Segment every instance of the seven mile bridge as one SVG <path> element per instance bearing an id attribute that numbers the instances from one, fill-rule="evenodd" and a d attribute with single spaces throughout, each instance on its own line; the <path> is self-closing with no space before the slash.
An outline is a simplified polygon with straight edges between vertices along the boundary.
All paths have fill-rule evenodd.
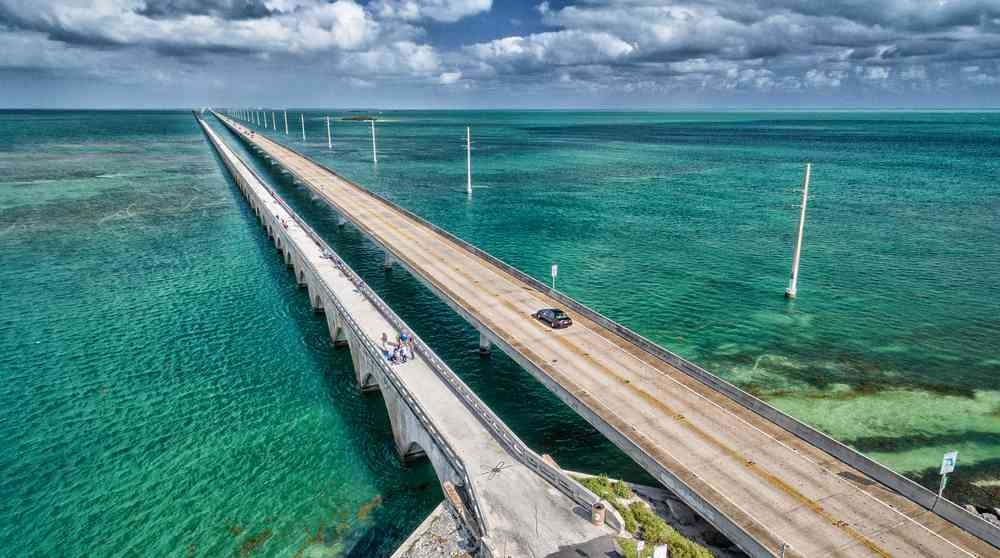
<path id="1" fill-rule="evenodd" d="M 214 113 L 238 138 L 285 169 L 383 249 L 388 260 L 403 267 L 480 331 L 483 346 L 495 345 L 516 361 L 634 460 L 751 556 L 1000 556 L 1000 531 L 947 500 L 936 501 L 934 494 L 588 308 L 300 154 L 218 113 Z M 552 330 L 530 317 L 534 311 L 548 307 L 564 307 L 575 323 L 570 329 Z"/>

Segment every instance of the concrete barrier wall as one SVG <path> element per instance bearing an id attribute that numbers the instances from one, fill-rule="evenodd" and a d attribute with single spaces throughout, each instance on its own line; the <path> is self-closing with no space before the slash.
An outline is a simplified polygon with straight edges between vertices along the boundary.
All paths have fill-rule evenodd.
<path id="1" fill-rule="evenodd" d="M 583 315 L 702 383 L 712 388 L 812 445 L 826 452 L 914 502 L 995 546 L 1000 548 L 1000 529 L 947 499 L 942 499 L 934 506 L 937 494 L 774 407 L 695 364 L 658 345 L 639 334 L 545 284 L 378 194 L 359 186 L 317 161 L 312 162 L 345 181 L 355 185 L 366 194 L 387 204 L 411 218 L 441 234 L 471 253 L 488 261 L 541 292 L 558 300 L 574 311 Z M 299 153 L 288 146 L 283 146 L 291 151 Z"/>

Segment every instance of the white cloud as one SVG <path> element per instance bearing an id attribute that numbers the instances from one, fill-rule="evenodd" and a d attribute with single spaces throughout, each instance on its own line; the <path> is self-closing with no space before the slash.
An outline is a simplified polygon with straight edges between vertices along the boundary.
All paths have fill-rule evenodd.
<path id="1" fill-rule="evenodd" d="M 106 0 L 101 2 L 0 0 L 0 11 L 15 14 L 22 25 L 36 28 L 57 36 L 78 37 L 83 42 L 192 49 L 205 48 L 224 48 L 271 52 L 290 52 L 294 53 L 332 49 L 354 50 L 363 47 L 378 35 L 381 27 L 360 5 L 351 0 L 338 0 L 332 3 L 315 0 L 284 1 L 268 3 L 277 11 L 269 17 L 231 20 L 216 15 L 178 14 L 174 17 L 156 18 L 143 15 L 140 10 L 146 3 L 136 0 Z"/>
<path id="2" fill-rule="evenodd" d="M 876 81 L 874 82 L 884 81 L 888 79 L 891 71 L 888 68 L 880 66 L 868 66 L 861 69 L 861 78 L 868 81 Z"/>
<path id="3" fill-rule="evenodd" d="M 1000 84 L 1000 79 L 995 75 L 984 72 L 980 66 L 967 66 L 962 68 L 961 76 L 963 81 L 974 86 L 991 86 Z"/>
<path id="4" fill-rule="evenodd" d="M 432 46 L 405 41 L 401 41 L 366 51 L 347 54 L 340 64 L 344 72 L 355 74 L 361 73 L 367 76 L 376 77 L 401 76 L 399 75 L 426 76 L 440 72 L 441 61 L 438 54 Z"/>
<path id="5" fill-rule="evenodd" d="M 608 33 L 567 30 L 520 36 L 514 36 L 476 44 L 466 47 L 466 51 L 476 58 L 489 63 L 495 63 L 521 65 L 542 65 L 549 64 L 560 65 L 597 63 L 626 57 L 636 51 L 632 45 Z"/>
<path id="6" fill-rule="evenodd" d="M 425 87 L 445 92 L 474 87 L 482 91 L 534 91 L 541 100 L 546 90 L 564 89 L 600 95 L 622 92 L 650 98 L 666 93 L 717 93 L 726 99 L 777 99 L 777 93 L 804 96 L 830 90 L 846 97 L 857 92 L 963 91 L 978 95 L 999 82 L 1000 0 L 871 0 L 867 2 L 807 2 L 803 0 L 580 0 L 572 4 L 536 2 L 536 10 L 516 13 L 524 30 L 548 25 L 546 32 L 522 33 L 505 12 L 494 34 L 471 44 L 454 46 L 455 33 L 465 31 L 460 20 L 491 12 L 493 0 L 13 0 L 0 0 L 0 68 L 37 69 L 55 75 L 57 69 L 121 81 L 183 83 L 184 71 L 220 75 L 220 65 L 246 65 L 248 70 L 300 75 L 306 66 L 312 79 L 348 80 L 352 87 L 371 87 L 385 81 L 410 88 Z M 246 83 L 242 89 L 269 88 L 263 80 Z M 435 33 L 454 21 L 445 40 Z M 485 30 L 476 25 L 476 38 Z"/>
<path id="7" fill-rule="evenodd" d="M 922 81 L 927 80 L 927 70 L 925 66 L 921 65 L 911 65 L 913 66 L 908 66 L 902 69 L 899 74 L 899 78 L 905 81 Z"/>
<path id="8" fill-rule="evenodd" d="M 841 86 L 846 76 L 846 72 L 842 70 L 837 70 L 827 71 L 813 68 L 807 71 L 803 81 L 806 86 L 819 89 L 830 88 L 837 88 Z"/>
<path id="9" fill-rule="evenodd" d="M 462 77 L 462 72 L 458 71 L 452 72 L 445 72 L 440 74 L 438 79 L 441 84 L 449 85 L 458 82 Z"/>
<path id="10" fill-rule="evenodd" d="M 373 10 L 381 18 L 396 18 L 409 21 L 417 21 L 425 19 L 430 19 L 442 22 L 454 22 L 466 17 L 490 11 L 492 4 L 492 0 L 378 0 L 372 3 Z"/>
<path id="11" fill-rule="evenodd" d="M 354 77 L 348 77 L 346 80 L 349 85 L 356 88 L 371 88 L 375 86 L 375 82 Z"/>

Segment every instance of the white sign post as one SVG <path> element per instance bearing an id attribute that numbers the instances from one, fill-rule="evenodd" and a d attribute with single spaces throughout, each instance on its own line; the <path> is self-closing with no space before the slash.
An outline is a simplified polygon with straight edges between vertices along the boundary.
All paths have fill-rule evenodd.
<path id="1" fill-rule="evenodd" d="M 558 273 L 558 265 L 552 262 L 551 269 L 552 290 L 555 290 L 556 280 Z"/>
<path id="2" fill-rule="evenodd" d="M 957 463 L 958 455 L 958 451 L 952 451 L 944 454 L 940 471 L 941 481 L 938 493 L 934 503 L 935 507 L 937 502 L 942 496 L 947 483 L 947 475 L 955 470 Z"/>

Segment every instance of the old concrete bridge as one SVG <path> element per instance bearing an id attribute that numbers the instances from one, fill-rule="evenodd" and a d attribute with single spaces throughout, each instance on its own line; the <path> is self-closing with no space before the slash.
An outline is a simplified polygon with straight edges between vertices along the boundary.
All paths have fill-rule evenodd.
<path id="1" fill-rule="evenodd" d="M 480 331 L 483 345 L 495 344 L 750 556 L 950 556 L 1000 556 L 1000 530 L 945 499 L 937 502 L 933 493 L 587 307 L 385 199 L 370 192 L 295 151 L 223 115 L 213 114 L 246 144 L 279 165 L 380 246 L 389 260 L 397 262 Z M 574 320 L 574 327 L 556 331 L 543 327 L 529 315 L 542 307 L 564 307 Z"/>
<path id="2" fill-rule="evenodd" d="M 578 547 L 611 549 L 621 519 L 610 513 L 607 528 L 591 524 L 592 512 L 599 499 L 551 462 L 534 453 L 470 390 L 430 348 L 414 335 L 414 357 L 404 364 L 390 364 L 380 346 L 382 333 L 395 340 L 398 333 L 411 330 L 368 286 L 202 119 L 198 119 L 207 137 L 299 283 L 306 289 L 313 309 L 324 312 L 333 341 L 346 343 L 350 349 L 359 388 L 363 391 L 380 390 L 387 408 L 396 448 L 403 461 L 426 456 L 432 464 L 454 513 L 479 543 L 479 555 L 489 557 L 547 556 L 574 551 Z"/>

